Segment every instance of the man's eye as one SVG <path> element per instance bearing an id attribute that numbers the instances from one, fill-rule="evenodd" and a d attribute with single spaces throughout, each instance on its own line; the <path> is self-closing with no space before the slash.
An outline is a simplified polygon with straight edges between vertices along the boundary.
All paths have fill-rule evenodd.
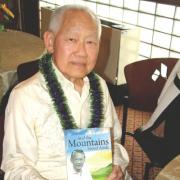
<path id="1" fill-rule="evenodd" d="M 88 44 L 92 44 L 94 42 L 90 41 L 87 41 Z"/>
<path id="2" fill-rule="evenodd" d="M 69 38 L 69 41 L 74 42 L 76 42 L 76 39 L 74 38 Z"/>
<path id="3" fill-rule="evenodd" d="M 96 42 L 94 41 L 87 41 L 88 44 L 94 44 L 95 46 Z"/>

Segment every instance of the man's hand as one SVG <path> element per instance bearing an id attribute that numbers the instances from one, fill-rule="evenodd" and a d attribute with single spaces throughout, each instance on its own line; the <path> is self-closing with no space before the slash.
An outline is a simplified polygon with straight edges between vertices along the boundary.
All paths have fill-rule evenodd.
<path id="1" fill-rule="evenodd" d="M 123 180 L 124 179 L 124 175 L 120 166 L 114 165 L 112 169 L 112 171 L 110 175 L 108 176 L 107 180 Z"/>

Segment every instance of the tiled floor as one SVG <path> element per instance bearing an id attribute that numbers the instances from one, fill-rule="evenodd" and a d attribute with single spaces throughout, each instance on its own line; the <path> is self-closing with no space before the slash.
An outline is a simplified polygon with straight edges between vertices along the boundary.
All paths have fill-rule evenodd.
<path id="1" fill-rule="evenodd" d="M 128 136 L 126 136 L 125 148 L 127 149 L 129 155 L 130 161 L 130 163 L 128 169 L 129 175 L 130 173 L 133 179 L 134 180 L 143 180 L 144 168 L 145 162 L 148 162 L 148 159 L 144 153 L 136 142 L 132 137 Z M 132 132 L 146 122 L 147 122 L 151 114 L 152 113 L 147 112 L 137 111 L 138 110 L 129 109 L 128 112 L 127 131 Z M 159 171 L 159 169 L 155 168 L 153 168 L 150 172 L 150 176 L 149 180 L 153 180 Z M 120 122 L 122 121 L 122 106 L 116 106 L 116 109 Z"/>

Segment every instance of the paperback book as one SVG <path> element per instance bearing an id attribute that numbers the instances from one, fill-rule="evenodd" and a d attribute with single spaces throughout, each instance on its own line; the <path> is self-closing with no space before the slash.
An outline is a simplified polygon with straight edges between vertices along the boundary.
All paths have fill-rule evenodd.
<path id="1" fill-rule="evenodd" d="M 65 134 L 66 155 L 67 159 L 67 172 L 68 180 L 74 180 L 78 179 L 89 180 L 105 180 L 111 172 L 112 170 L 112 148 L 110 128 L 88 128 L 86 129 L 73 129 L 65 130 L 64 134 Z"/>

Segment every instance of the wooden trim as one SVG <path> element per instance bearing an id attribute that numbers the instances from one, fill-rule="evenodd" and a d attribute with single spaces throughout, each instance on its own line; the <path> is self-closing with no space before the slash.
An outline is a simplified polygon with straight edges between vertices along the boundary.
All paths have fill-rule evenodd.
<path id="1" fill-rule="evenodd" d="M 39 18 L 39 0 L 34 0 L 28 1 L 30 0 L 24 1 L 25 0 L 20 0 L 20 4 L 21 14 L 20 14 L 22 22 L 22 31 L 30 33 L 35 35 L 40 36 Z"/>
<path id="2" fill-rule="evenodd" d="M 171 5 L 180 6 L 180 0 L 146 0 L 144 1 L 149 1 L 163 4 L 167 4 Z"/>

